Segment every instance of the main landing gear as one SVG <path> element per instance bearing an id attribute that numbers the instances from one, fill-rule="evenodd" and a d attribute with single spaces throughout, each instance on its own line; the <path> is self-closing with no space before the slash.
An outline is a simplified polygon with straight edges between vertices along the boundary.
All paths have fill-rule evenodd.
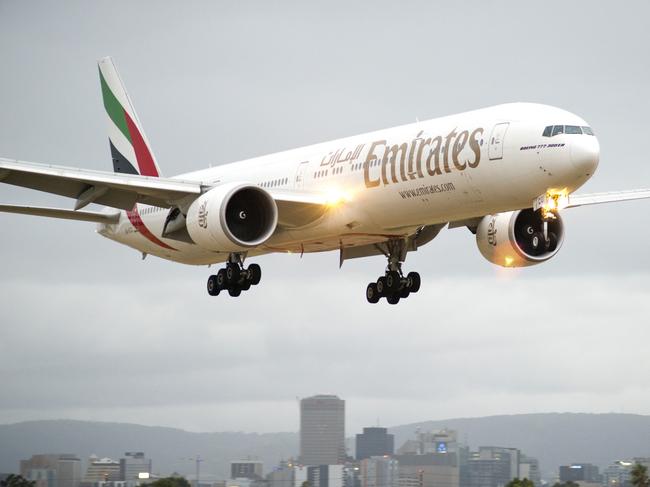
<path id="1" fill-rule="evenodd" d="M 390 241 L 386 243 L 386 249 L 380 248 L 388 258 L 388 265 L 384 276 L 379 277 L 376 282 L 369 283 L 366 289 L 366 297 L 369 303 L 375 304 L 384 296 L 389 304 L 397 304 L 401 299 L 406 298 L 412 293 L 419 292 L 421 281 L 419 273 L 415 272 L 409 272 L 405 277 L 402 271 L 402 263 L 405 259 L 406 255 L 406 248 L 405 241 Z"/>
<path id="2" fill-rule="evenodd" d="M 207 285 L 208 295 L 215 296 L 219 295 L 221 291 L 227 291 L 230 296 L 235 297 L 239 296 L 242 291 L 247 291 L 252 285 L 256 285 L 260 282 L 261 276 L 261 267 L 257 264 L 251 264 L 245 269 L 243 265 L 243 260 L 240 254 L 231 254 L 229 261 L 225 267 L 220 269 L 216 275 L 212 275 L 208 278 Z"/>

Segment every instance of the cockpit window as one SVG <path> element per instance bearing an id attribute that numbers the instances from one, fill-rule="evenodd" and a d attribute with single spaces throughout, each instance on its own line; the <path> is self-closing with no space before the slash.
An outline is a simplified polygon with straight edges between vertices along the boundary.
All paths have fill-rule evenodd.
<path id="1" fill-rule="evenodd" d="M 561 125 L 556 125 L 552 126 L 545 126 L 542 136 L 547 137 L 551 137 L 560 134 L 582 134 L 594 136 L 594 133 L 591 127 L 585 126 Z"/>

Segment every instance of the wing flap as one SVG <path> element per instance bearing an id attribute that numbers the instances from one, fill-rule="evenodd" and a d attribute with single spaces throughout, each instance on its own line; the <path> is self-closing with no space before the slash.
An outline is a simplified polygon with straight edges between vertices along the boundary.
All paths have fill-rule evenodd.
<path id="1" fill-rule="evenodd" d="M 135 202 L 163 207 L 170 207 L 172 202 L 193 195 L 200 195 L 202 188 L 199 182 L 88 170 L 66 167 L 0 159 L 0 182 L 76 199 L 89 192 L 92 187 L 96 189 L 92 202 L 126 210 L 131 210 Z"/>
<path id="2" fill-rule="evenodd" d="M 119 213 L 105 213 L 86 211 L 76 211 L 72 210 L 47 207 L 40 207 L 16 205 L 0 205 L 0 211 L 10 213 L 65 219 L 90 222 L 103 223 L 117 223 L 119 220 Z"/>

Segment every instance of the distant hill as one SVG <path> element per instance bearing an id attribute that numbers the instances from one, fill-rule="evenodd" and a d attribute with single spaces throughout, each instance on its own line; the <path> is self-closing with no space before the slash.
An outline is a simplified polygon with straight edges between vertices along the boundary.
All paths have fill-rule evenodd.
<path id="1" fill-rule="evenodd" d="M 297 433 L 275 433 L 263 434 L 232 432 L 216 433 L 193 433 L 171 428 L 142 426 L 130 424 L 61 420 L 27 422 L 0 426 L 0 472 L 16 472 L 20 459 L 25 459 L 36 453 L 76 453 L 85 461 L 90 454 L 118 458 L 128 451 L 144 451 L 153 461 L 155 471 L 162 474 L 195 472 L 193 460 L 198 453 L 203 460 L 200 472 L 222 478 L 227 477 L 230 461 L 250 457 L 264 461 L 266 471 L 270 470 L 279 460 L 296 455 L 299 447 Z M 650 416 L 623 414 L 597 414 L 551 413 L 484 417 L 423 422 L 389 428 L 396 437 L 396 447 L 412 437 L 417 427 L 423 430 L 447 428 L 458 430 L 460 440 L 467 441 L 472 448 L 490 445 L 516 447 L 540 460 L 542 471 L 548 479 L 556 474 L 558 465 L 574 462 L 590 462 L 604 467 L 613 460 L 641 456 L 650 456 Z"/>

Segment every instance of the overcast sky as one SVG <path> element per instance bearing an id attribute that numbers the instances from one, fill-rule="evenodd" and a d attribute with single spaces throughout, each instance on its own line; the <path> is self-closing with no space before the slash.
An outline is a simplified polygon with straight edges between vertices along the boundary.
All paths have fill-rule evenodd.
<path id="1" fill-rule="evenodd" d="M 364 289 L 386 266 L 381 257 L 348 262 L 339 271 L 337 254 L 262 257 L 263 282 L 237 299 L 208 297 L 204 287 L 209 270 L 147 258 L 96 235 L 92 224 L 0 214 L 0 424 L 32 419 L 69 418 L 175 426 L 197 431 L 298 431 L 297 397 L 332 392 L 347 400 L 348 435 L 377 422 L 390 425 L 463 416 L 553 411 L 650 413 L 650 258 L 649 201 L 567 210 L 565 246 L 552 261 L 524 270 L 498 270 L 480 257 L 473 235 L 462 229 L 447 231 L 407 259 L 405 270 L 418 270 L 423 276 L 422 291 L 396 306 L 366 304 Z M 101 170 L 112 169 L 95 60 L 112 54 L 166 176 L 289 148 L 505 102 L 532 101 L 559 106 L 582 116 L 594 127 L 601 145 L 601 166 L 581 193 L 650 186 L 648 151 L 650 64 L 647 2 L 610 3 L 586 1 L 508 2 L 146 2 L 95 1 L 40 2 L 0 0 L 0 156 Z M 72 206 L 70 201 L 0 184 L 0 202 Z"/>

